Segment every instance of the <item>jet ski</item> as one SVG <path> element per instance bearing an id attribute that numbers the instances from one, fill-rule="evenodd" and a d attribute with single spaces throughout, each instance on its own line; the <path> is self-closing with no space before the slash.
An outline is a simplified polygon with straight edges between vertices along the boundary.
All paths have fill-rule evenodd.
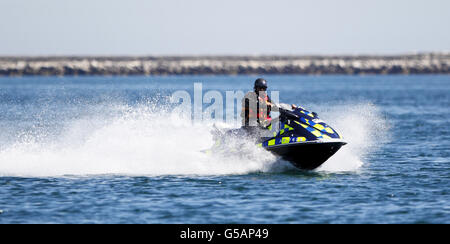
<path id="1" fill-rule="evenodd" d="M 300 169 L 312 170 L 320 166 L 340 149 L 346 143 L 341 135 L 334 129 L 321 120 L 315 112 L 311 112 L 301 107 L 297 107 L 293 110 L 289 105 L 283 104 L 277 105 L 280 115 L 277 119 L 275 119 L 267 129 L 260 129 L 267 133 L 272 133 L 269 137 L 262 135 L 264 133 L 259 133 L 255 141 L 257 146 L 265 149 L 280 157 Z M 226 144 L 230 137 L 234 138 L 244 134 L 248 137 L 253 135 L 241 128 L 224 132 L 217 129 L 214 133 L 216 144 L 206 153 L 214 153 L 227 151 Z M 235 148 L 231 151 L 237 151 Z"/>

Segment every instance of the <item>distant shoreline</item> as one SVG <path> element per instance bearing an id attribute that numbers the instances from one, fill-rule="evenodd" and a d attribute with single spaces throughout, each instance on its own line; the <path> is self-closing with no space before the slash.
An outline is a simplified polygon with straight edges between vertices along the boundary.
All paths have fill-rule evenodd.
<path id="1" fill-rule="evenodd" d="M 347 74 L 351 75 L 366 74 L 450 74 L 450 53 L 423 53 L 421 54 L 399 55 L 381 55 L 303 56 L 278 56 L 274 55 L 268 56 L 110 56 L 71 56 L 27 57 L 23 56 L 12 57 L 0 56 L 0 76 L 66 76 L 89 75 L 223 75 L 234 75 L 245 74 L 249 75 L 280 74 L 307 74 L 311 75 L 330 74 Z"/>

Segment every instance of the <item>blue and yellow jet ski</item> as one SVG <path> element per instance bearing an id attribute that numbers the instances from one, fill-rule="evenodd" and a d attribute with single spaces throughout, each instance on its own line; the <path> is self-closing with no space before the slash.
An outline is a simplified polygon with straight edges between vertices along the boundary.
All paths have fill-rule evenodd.
<path id="1" fill-rule="evenodd" d="M 316 113 L 308 111 L 302 107 L 298 107 L 294 109 L 286 109 L 290 106 L 282 106 L 278 105 L 280 116 L 268 127 L 269 133 L 273 134 L 269 137 L 264 136 L 257 138 L 257 146 L 261 147 L 267 150 L 289 162 L 298 168 L 311 170 L 320 166 L 340 149 L 346 143 L 340 134 L 320 119 Z M 235 130 L 231 130 L 225 133 L 216 133 L 216 145 L 208 152 L 213 152 L 219 148 L 225 143 L 227 136 L 241 134 L 244 129 L 239 129 Z"/>

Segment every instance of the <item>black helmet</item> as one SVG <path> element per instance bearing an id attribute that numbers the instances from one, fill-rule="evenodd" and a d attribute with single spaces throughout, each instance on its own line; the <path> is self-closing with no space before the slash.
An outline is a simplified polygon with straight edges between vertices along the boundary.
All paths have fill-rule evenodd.
<path id="1" fill-rule="evenodd" d="M 262 88 L 267 89 L 268 85 L 267 87 L 267 82 L 266 80 L 262 78 L 259 78 L 255 80 L 254 87 L 255 90 L 259 88 Z"/>

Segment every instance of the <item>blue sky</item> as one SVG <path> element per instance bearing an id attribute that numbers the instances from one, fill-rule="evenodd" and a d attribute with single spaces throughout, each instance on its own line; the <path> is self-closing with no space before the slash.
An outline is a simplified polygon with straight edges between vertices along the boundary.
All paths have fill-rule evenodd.
<path id="1" fill-rule="evenodd" d="M 375 1 L 355 0 L 317 0 L 313 1 L 287 0 L 268 1 L 264 0 L 229 0 L 225 1 L 203 0 L 124 0 L 0 0 L 0 55 L 175 55 L 292 54 L 390 54 L 450 50 L 450 1 L 444 0 L 379 0 Z"/>

